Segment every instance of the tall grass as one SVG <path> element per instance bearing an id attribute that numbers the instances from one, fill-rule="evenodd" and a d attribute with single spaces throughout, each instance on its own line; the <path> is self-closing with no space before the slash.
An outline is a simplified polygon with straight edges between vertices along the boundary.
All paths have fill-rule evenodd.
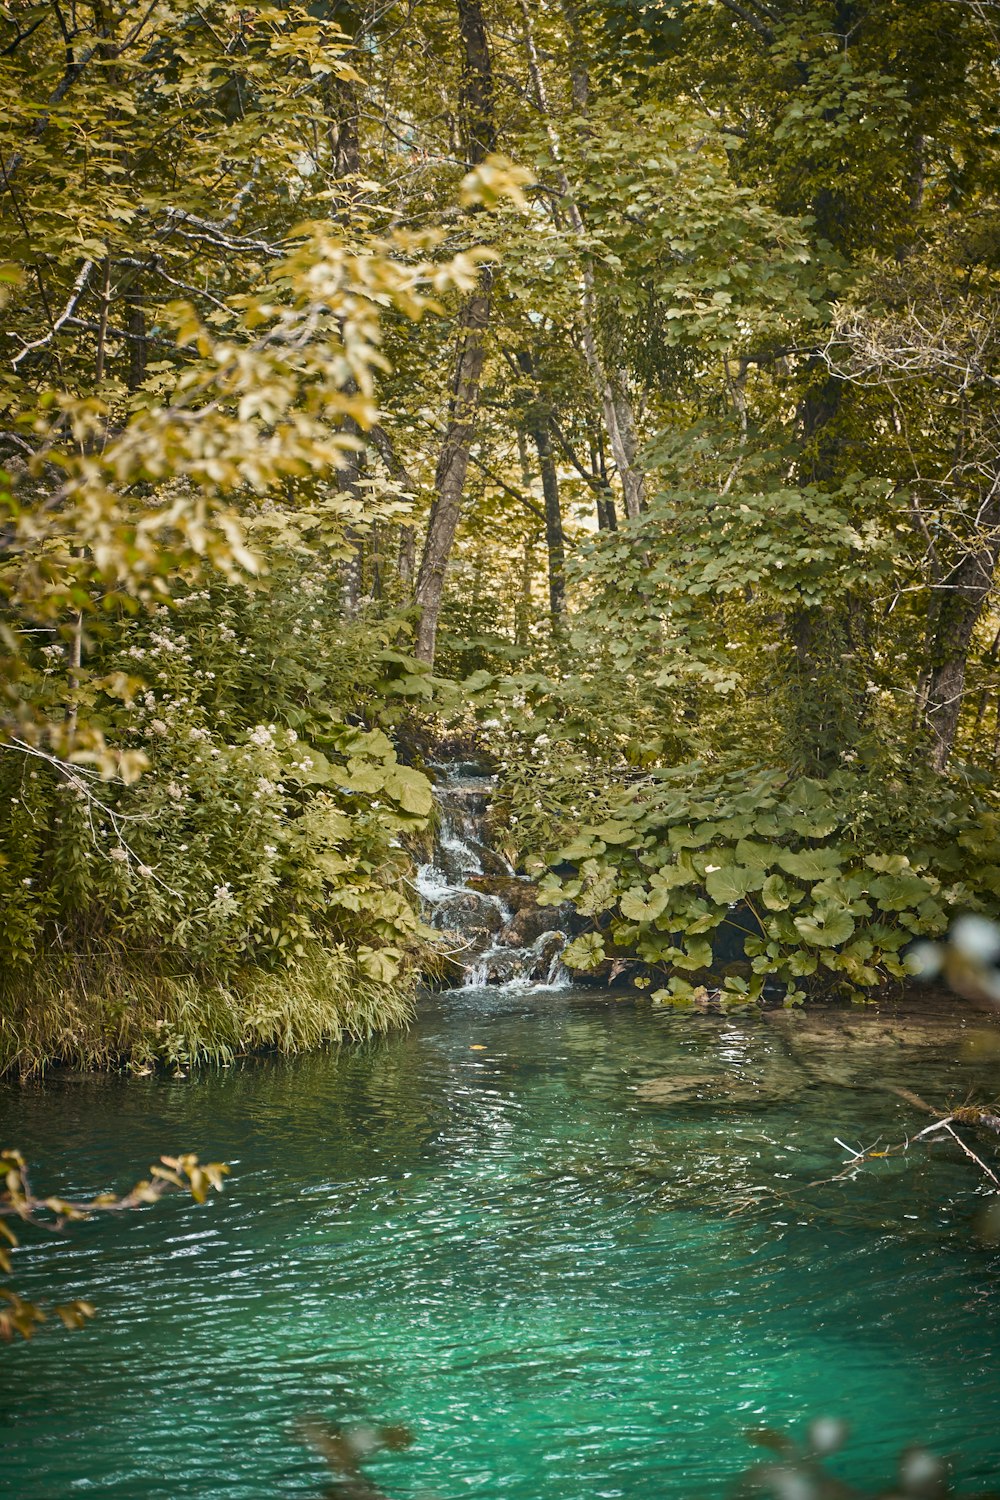
<path id="1" fill-rule="evenodd" d="M 57 1063 L 81 1069 L 222 1063 L 261 1049 L 293 1053 L 348 1039 L 362 1039 L 407 1023 L 413 1015 L 413 981 L 392 986 L 364 976 L 346 950 L 311 944 L 295 963 L 274 972 L 255 967 L 225 977 L 172 971 L 123 952 L 109 943 L 82 953 L 54 953 L 35 965 L 0 975 L 0 1074 L 30 1077 Z"/>

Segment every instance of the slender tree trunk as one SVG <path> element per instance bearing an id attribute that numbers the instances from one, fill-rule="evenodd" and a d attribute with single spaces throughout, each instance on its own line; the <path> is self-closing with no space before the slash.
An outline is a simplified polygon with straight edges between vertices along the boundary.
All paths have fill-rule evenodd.
<path id="1" fill-rule="evenodd" d="M 574 107 L 582 115 L 589 107 L 590 89 L 589 75 L 584 59 L 584 41 L 578 11 L 574 0 L 561 0 L 561 8 L 569 30 L 571 40 L 570 67 L 571 95 Z"/>
<path id="2" fill-rule="evenodd" d="M 976 627 L 992 591 L 1000 555 L 1000 478 L 999 474 L 979 515 L 980 536 L 978 542 L 941 582 L 940 607 L 936 610 L 931 650 L 931 663 L 926 696 L 926 721 L 932 737 L 931 764 L 938 773 L 945 770 L 953 750 L 961 716 L 968 660 Z"/>
<path id="3" fill-rule="evenodd" d="M 452 406 L 445 440 L 436 471 L 435 489 L 414 597 L 420 610 L 415 656 L 432 664 L 445 578 L 460 515 L 471 446 L 474 435 L 482 371 L 485 358 L 485 334 L 489 324 L 491 277 L 484 272 L 480 290 L 466 302 L 462 310 L 463 337 L 458 356 Z"/>
<path id="4" fill-rule="evenodd" d="M 369 440 L 376 449 L 383 461 L 390 476 L 409 497 L 416 497 L 418 487 L 398 455 L 390 437 L 381 425 L 375 425 L 367 434 Z M 412 585 L 416 567 L 416 539 L 414 527 L 408 521 L 399 525 L 397 561 L 397 570 L 400 580 L 409 591 Z"/>
<path id="5" fill-rule="evenodd" d="M 330 78 L 325 86 L 325 107 L 328 142 L 335 176 L 343 185 L 343 198 L 331 216 L 343 225 L 349 223 L 353 188 L 360 174 L 361 157 L 358 127 L 358 99 L 355 85 L 351 81 Z M 362 536 L 354 527 L 347 527 L 346 538 L 352 550 L 351 555 L 342 565 L 343 601 L 346 613 L 351 617 L 358 613 L 364 589 L 364 549 Z M 338 492 L 349 496 L 360 504 L 364 495 L 359 483 L 364 459 L 363 449 L 345 452 L 342 468 L 337 469 L 336 482 Z M 343 424 L 344 430 L 360 438 L 360 428 L 348 417 Z"/>
<path id="6" fill-rule="evenodd" d="M 415 655 L 421 660 L 433 664 L 445 578 L 459 519 L 476 419 L 491 307 L 492 273 L 484 267 L 477 290 L 465 302 L 459 316 L 460 335 L 449 420 L 435 476 L 435 489 L 414 596 L 420 611 Z M 474 167 L 495 149 L 492 64 L 481 0 L 456 0 L 464 56 L 459 111 L 468 164 Z"/>
<path id="7" fill-rule="evenodd" d="M 634 416 L 624 375 L 613 380 L 605 365 L 595 331 L 598 323 L 597 291 L 592 261 L 586 252 L 581 253 L 581 340 L 585 359 L 601 408 L 623 494 L 626 516 L 636 520 L 645 506 L 644 476 L 636 463 L 637 449 Z M 529 70 L 539 110 L 543 117 L 554 160 L 558 168 L 565 209 L 575 232 L 582 237 L 586 232 L 584 220 L 567 175 L 562 167 L 562 146 L 550 108 L 535 40 L 528 0 L 520 0 Z M 574 7 L 570 4 L 562 6 L 573 37 L 574 61 L 571 72 L 571 84 L 575 104 L 584 107 L 590 87 L 582 60 L 582 40 Z"/>
<path id="8" fill-rule="evenodd" d="M 347 527 L 346 538 L 351 547 L 351 556 L 343 563 L 343 598 L 345 611 L 351 617 L 358 613 L 363 593 L 364 553 L 362 535 L 353 527 Z M 348 495 L 360 505 L 363 495 L 360 480 L 364 455 L 362 449 L 348 451 L 345 455 L 343 466 L 336 471 L 337 492 Z M 344 420 L 344 429 L 355 436 L 359 436 L 359 427 L 350 417 Z"/>
<path id="9" fill-rule="evenodd" d="M 130 335 L 128 352 L 129 366 L 127 380 L 129 391 L 136 391 L 145 380 L 148 355 L 147 330 L 143 292 L 138 286 L 133 285 L 125 292 L 126 312 L 126 326 Z"/>
<path id="10" fill-rule="evenodd" d="M 557 628 L 565 611 L 565 542 L 562 523 L 558 475 L 548 429 L 544 422 L 540 422 L 532 429 L 532 436 L 537 450 L 544 500 L 550 607 L 553 628 Z"/>
<path id="11" fill-rule="evenodd" d="M 596 501 L 599 530 L 617 531 L 618 527 L 615 502 L 608 478 L 603 440 L 599 430 L 591 444 L 591 460 L 593 471 L 599 475 L 601 486 L 597 493 Z"/>
<path id="12" fill-rule="evenodd" d="M 416 534 L 413 525 L 402 523 L 399 528 L 397 556 L 397 570 L 399 578 L 407 592 L 411 594 L 416 568 Z"/>
<path id="13" fill-rule="evenodd" d="M 534 549 L 538 539 L 538 532 L 525 535 L 523 549 L 520 584 L 516 609 L 515 628 L 515 645 L 525 649 L 530 641 L 532 617 L 532 593 L 534 573 Z"/>
<path id="14" fill-rule="evenodd" d="M 558 473 L 553 451 L 550 427 L 552 415 L 537 384 L 534 360 L 527 350 L 517 356 L 517 366 L 534 384 L 533 399 L 529 400 L 526 424 L 536 451 L 543 493 L 551 617 L 554 630 L 565 611 L 565 540 L 562 521 Z"/>

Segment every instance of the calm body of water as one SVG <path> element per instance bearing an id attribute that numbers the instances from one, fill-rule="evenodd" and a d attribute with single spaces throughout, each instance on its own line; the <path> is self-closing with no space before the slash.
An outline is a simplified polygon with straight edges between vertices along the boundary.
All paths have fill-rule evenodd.
<path id="1" fill-rule="evenodd" d="M 1000 1251 L 974 1241 L 969 1229 L 986 1201 L 981 1177 L 953 1146 L 923 1147 L 872 1164 L 858 1180 L 815 1185 L 841 1168 L 847 1144 L 895 1143 L 926 1120 L 878 1083 L 899 1083 L 941 1107 L 997 1087 L 1000 1063 L 967 1054 L 959 1027 L 910 1030 L 875 1018 L 751 1020 L 676 1015 L 593 994 L 468 992 L 435 997 L 410 1033 L 339 1053 L 170 1080 L 63 1079 L 0 1096 L 1 1137 L 31 1154 L 37 1186 L 68 1193 L 127 1186 L 161 1152 L 191 1149 L 234 1166 L 225 1197 L 202 1208 L 176 1197 L 140 1214 L 77 1227 L 64 1243 L 18 1256 L 18 1284 L 25 1295 L 93 1298 L 100 1318 L 80 1334 L 47 1326 L 32 1344 L 0 1351 L 0 1492 L 33 1500 L 92 1494 L 124 1500 L 248 1500 L 321 1494 L 326 1470 L 292 1435 L 301 1414 L 410 1423 L 415 1446 L 375 1460 L 368 1473 L 390 1496 L 519 1500 L 688 1500 L 717 1496 L 754 1455 L 742 1437 L 748 1427 L 797 1425 L 820 1413 L 846 1417 L 855 1431 L 843 1472 L 869 1483 L 889 1478 L 892 1455 L 915 1438 L 953 1455 L 967 1487 L 1000 1479 Z"/>

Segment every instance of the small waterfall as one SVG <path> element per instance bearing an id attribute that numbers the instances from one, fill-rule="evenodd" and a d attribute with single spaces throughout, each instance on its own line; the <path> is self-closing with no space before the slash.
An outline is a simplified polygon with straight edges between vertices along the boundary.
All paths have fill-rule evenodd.
<path id="1" fill-rule="evenodd" d="M 464 969 L 463 988 L 500 985 L 560 987 L 571 982 L 560 958 L 568 940 L 569 910 L 538 907 L 532 882 L 517 875 L 507 859 L 490 845 L 486 817 L 496 781 L 474 763 L 463 762 L 436 767 L 439 829 L 432 862 L 419 867 L 415 884 L 429 922 L 450 938 L 454 960 Z"/>

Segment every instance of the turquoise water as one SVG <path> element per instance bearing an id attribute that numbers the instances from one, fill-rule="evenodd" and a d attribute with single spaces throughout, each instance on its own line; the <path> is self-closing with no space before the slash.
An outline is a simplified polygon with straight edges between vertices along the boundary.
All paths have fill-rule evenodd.
<path id="1" fill-rule="evenodd" d="M 330 1475 L 293 1434 L 302 1414 L 408 1423 L 415 1445 L 373 1461 L 368 1476 L 389 1495 L 544 1500 L 717 1496 L 754 1457 L 742 1434 L 756 1425 L 798 1426 L 819 1413 L 846 1417 L 855 1433 L 841 1471 L 869 1484 L 889 1478 L 892 1456 L 916 1437 L 956 1457 L 959 1478 L 970 1489 L 1000 1476 L 1000 1254 L 969 1235 L 985 1200 L 981 1176 L 954 1146 L 923 1147 L 874 1163 L 856 1180 L 814 1185 L 839 1170 L 847 1154 L 836 1144 L 896 1143 L 926 1119 L 882 1085 L 900 1083 L 941 1107 L 997 1085 L 998 1064 L 966 1056 L 966 1031 L 865 1018 L 841 1022 L 679 1016 L 595 994 L 472 992 L 435 997 L 410 1033 L 326 1056 L 258 1063 L 182 1079 L 63 1079 L 0 1097 L 0 1134 L 32 1157 L 37 1187 L 85 1193 L 131 1183 L 160 1152 L 191 1149 L 234 1166 L 224 1197 L 201 1208 L 177 1198 L 113 1222 L 92 1223 L 17 1260 L 24 1295 L 93 1298 L 100 1318 L 80 1334 L 47 1327 L 31 1345 L 0 1350 L 1 1493 L 43 1500 L 90 1494 L 136 1500 L 319 1496 Z"/>

